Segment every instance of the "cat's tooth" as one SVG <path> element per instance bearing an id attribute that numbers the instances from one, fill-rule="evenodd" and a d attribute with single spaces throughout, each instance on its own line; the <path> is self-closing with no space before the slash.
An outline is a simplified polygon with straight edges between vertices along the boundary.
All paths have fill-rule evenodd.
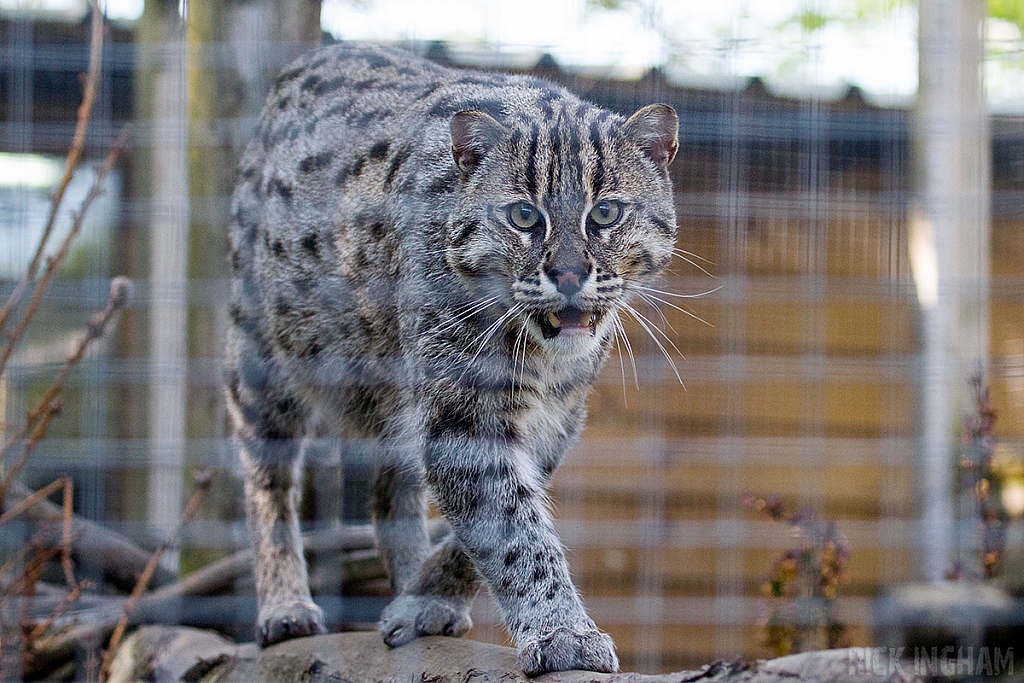
<path id="1" fill-rule="evenodd" d="M 561 322 L 557 315 L 553 312 L 549 312 L 547 315 L 547 321 L 553 329 L 560 329 L 561 325 Z"/>

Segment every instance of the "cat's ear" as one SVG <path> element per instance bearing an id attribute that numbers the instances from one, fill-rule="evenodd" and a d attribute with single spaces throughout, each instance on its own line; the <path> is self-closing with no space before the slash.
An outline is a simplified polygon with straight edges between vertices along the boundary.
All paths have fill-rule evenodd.
<path id="1" fill-rule="evenodd" d="M 651 104 L 640 109 L 627 120 L 622 129 L 625 135 L 638 143 L 657 164 L 667 167 L 675 157 L 678 147 L 678 131 L 679 127 L 678 116 L 673 108 L 665 104 Z"/>
<path id="2" fill-rule="evenodd" d="M 507 130 L 501 123 L 485 113 L 473 110 L 456 112 L 450 123 L 451 147 L 455 162 L 464 175 L 468 176 L 475 170 L 485 155 L 502 140 Z"/>

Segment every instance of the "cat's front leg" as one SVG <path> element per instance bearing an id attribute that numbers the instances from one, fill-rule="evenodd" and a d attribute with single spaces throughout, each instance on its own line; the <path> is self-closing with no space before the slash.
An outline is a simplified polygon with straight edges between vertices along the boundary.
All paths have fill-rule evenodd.
<path id="1" fill-rule="evenodd" d="M 517 644 L 519 664 L 527 675 L 532 676 L 551 671 L 581 669 L 604 672 L 618 671 L 618 660 L 610 637 L 598 630 L 585 611 L 578 592 L 572 583 L 562 545 L 555 534 L 538 479 L 531 462 L 505 430 L 489 436 L 479 423 L 453 420 L 445 413 L 440 420 L 428 426 L 425 460 L 427 477 L 439 506 L 452 525 L 454 531 L 488 585 L 504 615 L 507 627 Z"/>

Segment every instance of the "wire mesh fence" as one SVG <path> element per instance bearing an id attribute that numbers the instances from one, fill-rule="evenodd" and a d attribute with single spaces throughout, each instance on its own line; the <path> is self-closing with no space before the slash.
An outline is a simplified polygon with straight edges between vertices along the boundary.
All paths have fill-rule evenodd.
<path id="1" fill-rule="evenodd" d="M 793 545 L 789 526 L 760 518 L 743 504 L 744 494 L 777 495 L 835 522 L 851 552 L 836 606 L 851 645 L 871 645 L 872 606 L 885 589 L 922 577 L 919 491 L 915 465 L 920 443 L 921 311 L 910 268 L 911 111 L 872 103 L 856 86 L 839 92 L 780 94 L 758 78 L 699 85 L 663 68 L 630 79 L 503 51 L 411 42 L 404 46 L 443 65 L 528 72 L 559 82 L 584 98 L 626 116 L 651 101 L 671 104 L 680 115 L 680 150 L 672 168 L 681 253 L 661 285 L 670 304 L 641 310 L 663 333 L 629 327 L 633 358 L 615 351 L 589 398 L 589 426 L 551 485 L 557 526 L 589 612 L 615 638 L 624 669 L 652 672 L 695 667 L 712 659 L 763 656 L 772 560 Z M 135 281 L 136 294 L 117 331 L 78 365 L 69 382 L 62 413 L 21 474 L 31 489 L 68 474 L 74 482 L 74 511 L 150 548 L 176 528 L 192 470 L 216 470 L 214 487 L 163 566 L 185 574 L 247 547 L 240 481 L 223 404 L 222 355 L 228 296 L 225 225 L 235 163 L 274 73 L 308 46 L 309 30 L 282 37 L 260 12 L 241 10 L 227 33 L 249 32 L 253 39 L 213 41 L 190 28 L 176 8 L 150 2 L 137 22 L 108 25 L 99 99 L 87 142 L 87 158 L 99 160 L 123 123 L 133 122 L 132 141 L 66 268 L 47 294 L 40 317 L 0 383 L 0 408 L 6 425 L 18 425 L 89 314 L 106 302 L 110 277 L 125 274 Z M 0 289 L 7 294 L 24 271 L 60 160 L 71 137 L 87 56 L 86 24 L 23 12 L 0 13 L 0 245 Z M 1003 114 L 992 119 L 991 383 L 1001 446 L 1012 461 L 1024 431 L 1021 230 L 1024 226 L 1024 117 Z M 346 443 L 340 453 L 329 444 L 310 450 L 303 508 L 303 526 L 312 533 L 369 521 L 368 490 L 373 468 L 358 443 Z M 384 576 L 311 554 L 314 594 L 332 628 L 372 624 L 389 598 Z M 252 581 L 242 577 L 216 594 L 181 601 L 179 618 L 249 639 L 256 610 Z M 493 602 L 480 597 L 469 637 L 503 643 L 508 640 Z M 10 524 L 0 537 L 4 558 L 27 540 L 26 528 Z M 1009 528 L 1009 558 L 1023 546 L 1019 524 Z M 104 585 L 102 571 L 83 562 L 79 577 Z"/>

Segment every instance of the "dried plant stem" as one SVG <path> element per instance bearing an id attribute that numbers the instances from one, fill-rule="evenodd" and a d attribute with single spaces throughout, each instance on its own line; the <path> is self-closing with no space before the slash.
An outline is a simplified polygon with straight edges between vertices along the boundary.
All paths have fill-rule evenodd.
<path id="1" fill-rule="evenodd" d="M 128 625 L 163 623 L 177 624 L 179 600 L 186 597 L 216 595 L 231 588 L 237 579 L 252 572 L 252 551 L 246 549 L 199 569 L 176 582 L 142 595 L 133 611 L 129 615 Z M 110 604 L 99 604 L 80 614 L 76 623 L 68 628 L 45 636 L 33 643 L 33 657 L 26 670 L 30 676 L 39 678 L 73 656 L 83 642 L 94 642 L 108 637 L 113 631 L 123 611 L 125 599 L 112 596 L 106 599 Z M 374 535 L 371 527 L 366 525 L 326 530 L 303 536 L 303 544 L 306 551 L 312 553 L 338 553 L 338 564 L 345 567 L 346 585 L 352 585 L 385 577 L 384 568 L 374 547 Z M 434 520 L 427 526 L 432 541 L 439 542 L 447 532 L 446 525 Z"/>
<path id="2" fill-rule="evenodd" d="M 59 393 L 71 371 L 81 360 L 91 344 L 104 337 L 116 313 L 124 307 L 130 299 L 131 283 L 127 278 L 119 277 L 112 280 L 109 297 L 104 309 L 92 315 L 86 326 L 86 330 L 73 351 L 69 354 L 60 370 L 35 406 L 29 413 L 25 427 L 6 444 L 0 454 L 0 464 L 18 444 L 24 442 L 22 454 L 6 473 L 0 485 L 0 500 L 5 495 L 11 483 L 20 471 L 38 442 L 42 438 L 51 419 L 59 412 L 61 405 Z"/>
<path id="3" fill-rule="evenodd" d="M 52 625 L 57 618 L 72 604 L 81 596 L 81 585 L 76 585 L 61 601 L 53 610 L 46 620 L 38 624 L 29 632 L 28 636 L 29 642 L 34 641 L 41 637 Z"/>
<path id="4" fill-rule="evenodd" d="M 50 209 L 44 230 L 25 276 L 16 287 L 0 311 L 0 332 L 4 329 L 10 316 L 33 281 L 37 273 L 55 224 L 55 220 L 67 188 L 81 160 L 88 128 L 97 92 L 101 72 L 104 37 L 103 26 L 103 14 L 99 9 L 97 0 L 89 0 L 92 12 L 89 63 L 84 85 L 83 98 L 78 110 L 76 127 L 71 146 L 67 156 L 64 173 L 57 187 L 51 195 Z M 9 345 L 13 347 L 16 340 L 12 339 Z M 0 373 L 5 363 L 0 361 Z"/>
<path id="5" fill-rule="evenodd" d="M 0 580 L 15 567 L 21 563 L 33 548 L 33 544 L 31 543 L 26 544 L 19 550 L 6 562 L 0 567 Z M 1 595 L 4 589 L 0 588 L 0 593 Z M 0 605 L 2 605 L 2 601 L 0 601 Z"/>
<path id="6" fill-rule="evenodd" d="M 103 192 L 103 183 L 106 177 L 126 142 L 130 127 L 126 125 L 119 134 L 103 162 L 96 169 L 94 181 L 79 208 L 73 215 L 72 225 L 57 251 L 54 255 L 48 258 L 42 275 L 36 284 L 21 320 L 9 335 L 7 344 L 0 354 L 0 375 L 2 373 L 17 344 L 35 315 L 43 295 L 57 272 L 67 257 L 72 243 L 81 230 L 85 214 L 90 206 Z"/>
<path id="7" fill-rule="evenodd" d="M 94 567 L 101 573 L 103 580 L 126 593 L 131 591 L 149 560 L 151 552 L 143 549 L 123 536 L 89 520 L 74 515 L 72 524 L 73 557 Z M 33 522 L 50 522 L 60 518 L 62 512 L 60 507 L 45 499 L 39 501 L 23 514 L 23 518 Z M 32 494 L 31 490 L 15 480 L 1 504 L 0 511 L 9 510 Z M 166 569 L 158 568 L 152 583 L 163 585 L 173 582 L 175 575 Z M 46 536 L 46 544 L 54 548 L 61 542 L 60 534 L 44 527 L 42 531 Z"/>
<path id="8" fill-rule="evenodd" d="M 32 560 L 23 572 L 23 585 L 21 598 L 19 602 L 18 617 L 19 634 L 22 645 L 22 657 L 21 668 L 23 672 L 31 645 L 31 641 L 26 632 L 26 627 L 30 622 L 31 607 L 36 595 L 36 585 L 41 577 L 45 559 L 53 556 L 49 549 L 39 548 Z"/>
<path id="9" fill-rule="evenodd" d="M 79 593 L 79 585 L 74 575 L 71 556 L 72 550 L 73 484 L 70 478 L 62 477 L 32 494 L 0 516 L 0 525 L 5 524 L 57 490 L 63 488 L 62 523 L 62 534 L 60 547 L 61 563 L 67 584 L 76 600 Z M 40 541 L 41 535 L 37 534 L 31 543 L 27 544 L 23 552 L 17 555 L 24 559 L 30 551 L 34 553 L 22 572 L 21 576 L 4 591 L 0 603 L 1 609 L 9 595 L 20 593 L 30 597 L 33 593 L 41 565 L 58 553 L 57 549 L 45 547 Z M 12 558 L 0 571 L 0 576 L 8 572 L 16 558 Z M 27 601 L 22 607 L 23 611 L 27 609 Z M 28 642 L 33 641 L 30 634 Z"/>
<path id="10" fill-rule="evenodd" d="M 74 573 L 72 559 L 72 532 L 73 510 L 73 481 L 69 477 L 68 484 L 63 490 L 62 513 L 61 564 L 67 587 L 73 592 L 77 592 L 80 588 Z"/>
<path id="11" fill-rule="evenodd" d="M 21 599 L 15 607 L 17 614 L 10 622 L 0 621 L 0 653 L 0 680 L 21 680 L 27 652 L 27 640 L 22 625 L 28 622 L 35 585 L 41 573 L 42 566 L 55 553 L 36 546 L 32 548 L 31 558 L 26 564 L 20 577 L 6 590 L 0 605 L 0 609 L 4 609 L 8 596 L 13 595 L 20 595 Z"/>
<path id="12" fill-rule="evenodd" d="M 103 656 L 100 668 L 99 680 L 103 681 L 107 680 L 113 657 L 128 625 L 131 614 L 147 588 L 150 580 L 164 553 L 170 548 L 176 546 L 182 528 L 197 512 L 200 504 L 212 481 L 212 472 L 206 471 L 195 475 L 196 488 L 186 504 L 178 526 L 172 534 L 162 542 L 155 551 L 124 606 L 122 614 L 116 625 L 110 638 L 108 647 Z"/>
<path id="13" fill-rule="evenodd" d="M 60 410 L 62 406 L 62 402 L 59 398 L 55 397 L 46 404 L 46 409 L 40 415 L 39 421 L 33 426 L 32 433 L 28 435 L 26 440 L 24 430 L 0 451 L 0 466 L 6 458 L 8 451 L 13 449 L 15 444 L 24 441 L 24 447 L 21 455 L 6 473 L 0 485 L 0 502 L 4 499 L 11 484 L 26 462 L 28 457 L 44 434 L 51 420 Z"/>
<path id="14" fill-rule="evenodd" d="M 71 485 L 70 479 L 66 477 L 61 477 L 33 493 L 16 505 L 0 516 L 0 525 L 5 524 L 41 500 L 46 498 L 53 493 L 62 487 Z"/>
<path id="15" fill-rule="evenodd" d="M 26 556 L 27 560 L 21 574 L 13 581 L 5 587 L 0 595 L 0 606 L 5 605 L 8 599 L 25 591 L 34 583 L 34 579 L 31 578 L 36 568 L 42 566 L 59 552 L 52 548 L 47 548 L 34 542 L 29 542 Z"/>
<path id="16" fill-rule="evenodd" d="M 26 426 L 1 452 L 4 457 L 15 444 L 24 442 L 22 454 L 6 474 L 0 485 L 0 500 L 4 499 L 13 482 L 37 444 L 42 439 L 51 420 L 60 411 L 61 403 L 59 393 L 71 370 L 82 358 L 91 343 L 104 336 L 115 313 L 125 305 L 130 296 L 131 282 L 124 278 L 116 278 L 111 284 L 111 290 L 106 307 L 92 316 L 87 324 L 86 331 L 36 406 L 29 414 Z M 73 484 L 70 478 L 64 477 L 26 496 L 19 502 L 11 506 L 0 516 L 1 526 L 41 502 L 58 489 L 63 489 L 63 499 L 60 512 L 61 526 L 60 548 L 61 564 L 66 583 L 74 597 L 79 594 L 79 586 L 74 574 L 72 558 L 74 518 L 73 511 Z M 22 584 L 29 576 L 23 572 Z M 29 644 L 34 639 L 29 636 Z M 5 564 L 4 572 L 9 571 Z M 57 616 L 52 614 L 50 621 Z"/>

